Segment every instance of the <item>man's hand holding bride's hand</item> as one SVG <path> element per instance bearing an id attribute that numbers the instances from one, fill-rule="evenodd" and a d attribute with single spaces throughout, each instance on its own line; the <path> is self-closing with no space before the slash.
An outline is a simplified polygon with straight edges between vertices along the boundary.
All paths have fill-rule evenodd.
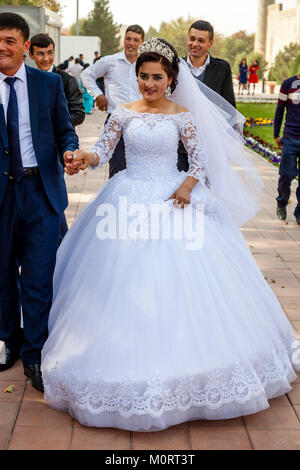
<path id="1" fill-rule="evenodd" d="M 75 152 L 70 151 L 66 151 L 63 156 L 64 161 L 65 165 L 65 172 L 69 175 L 71 176 L 79 173 L 79 171 L 78 164 L 74 165 L 73 162 L 73 157 Z"/>
<path id="2" fill-rule="evenodd" d="M 99 162 L 99 157 L 94 153 L 89 153 L 82 150 L 77 150 L 64 158 L 65 160 L 65 170 L 67 174 L 71 175 L 78 174 L 80 170 L 84 171 L 87 167 L 91 165 L 93 166 L 97 166 Z"/>
<path id="3" fill-rule="evenodd" d="M 81 170 L 85 170 L 90 166 L 97 166 L 99 163 L 99 158 L 97 154 L 96 153 L 92 153 L 86 152 L 82 150 L 78 150 L 74 153 L 73 164 L 75 165 L 79 165 L 79 169 Z"/>

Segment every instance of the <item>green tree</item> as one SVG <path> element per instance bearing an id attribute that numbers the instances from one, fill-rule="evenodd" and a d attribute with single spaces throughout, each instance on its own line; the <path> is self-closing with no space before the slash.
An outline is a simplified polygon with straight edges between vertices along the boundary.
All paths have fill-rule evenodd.
<path id="1" fill-rule="evenodd" d="M 244 31 L 240 31 L 228 37 L 223 40 L 223 44 L 221 52 L 221 57 L 229 62 L 232 68 L 236 67 L 236 63 L 243 54 L 243 57 L 247 58 L 248 54 L 252 53 L 254 49 L 254 41 L 255 37 L 253 34 L 249 35 Z"/>
<path id="2" fill-rule="evenodd" d="M 59 1 L 57 0 L 0 0 L 0 6 L 13 5 L 35 6 L 43 6 L 53 11 L 58 12 L 61 10 L 61 6 Z"/>
<path id="3" fill-rule="evenodd" d="M 214 43 L 212 47 L 209 52 L 214 57 L 222 58 L 223 45 L 224 37 L 223 35 L 216 32 L 214 34 Z"/>
<path id="4" fill-rule="evenodd" d="M 81 34 L 87 36 L 98 36 L 102 39 L 101 46 L 101 54 L 106 55 L 113 54 L 119 50 L 120 35 L 119 37 L 120 28 L 114 21 L 113 16 L 110 10 L 109 0 L 95 0 L 93 10 L 89 14 L 87 19 L 82 23 Z"/>
<path id="5" fill-rule="evenodd" d="M 298 54 L 295 59 L 291 67 L 290 74 L 290 76 L 296 75 L 300 75 L 300 54 Z"/>
<path id="6" fill-rule="evenodd" d="M 83 26 L 86 21 L 87 21 L 87 18 L 82 18 L 80 19 L 79 20 L 79 35 L 84 35 L 83 32 Z M 76 34 L 76 23 L 73 23 L 70 28 L 70 34 L 71 36 L 75 36 Z"/>
<path id="7" fill-rule="evenodd" d="M 291 69 L 295 63 L 300 53 L 300 44 L 290 43 L 290 45 L 285 47 L 284 50 L 279 52 L 275 59 L 274 65 L 272 69 L 272 75 L 277 82 L 281 83 L 290 76 L 294 74 L 291 73 Z"/>
<path id="8" fill-rule="evenodd" d="M 159 36 L 158 31 L 153 27 L 151 25 L 145 35 L 145 40 L 148 40 L 152 38 L 153 37 L 157 37 Z"/>
<path id="9" fill-rule="evenodd" d="M 189 17 L 185 20 L 182 16 L 168 23 L 166 22 L 162 22 L 158 31 L 151 26 L 148 31 L 146 35 L 147 40 L 153 36 L 160 37 L 166 40 L 172 44 L 176 49 L 180 57 L 186 56 L 188 51 L 187 48 L 187 41 L 188 31 L 190 26 L 194 20 L 193 18 Z"/>

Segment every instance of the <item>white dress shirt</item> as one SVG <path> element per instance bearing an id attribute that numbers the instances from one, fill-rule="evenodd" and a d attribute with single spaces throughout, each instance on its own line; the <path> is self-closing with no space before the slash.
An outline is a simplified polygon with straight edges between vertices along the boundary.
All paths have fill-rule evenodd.
<path id="1" fill-rule="evenodd" d="M 83 65 L 82 67 L 79 63 L 77 64 L 72 65 L 65 71 L 68 73 L 72 76 L 76 78 L 78 80 L 83 69 Z"/>
<path id="2" fill-rule="evenodd" d="M 38 166 L 35 153 L 33 146 L 30 116 L 29 99 L 28 94 L 26 68 L 25 68 L 24 62 L 14 76 L 18 78 L 15 83 L 14 86 L 16 92 L 18 104 L 19 130 L 20 147 L 23 167 L 29 167 Z M 6 75 L 0 72 L 0 99 L 4 110 L 5 120 L 7 120 L 7 111 L 10 93 L 10 86 L 4 81 L 7 77 Z"/>
<path id="3" fill-rule="evenodd" d="M 105 96 L 108 102 L 108 113 L 112 113 L 118 105 L 139 100 L 142 96 L 139 92 L 137 81 L 137 77 L 135 72 L 136 62 L 132 64 L 127 59 L 124 50 L 120 53 L 103 57 L 100 59 L 93 65 L 84 70 L 81 76 L 83 83 L 90 95 L 95 99 L 100 95 L 103 94 L 96 83 L 96 78 L 104 77 L 106 86 L 105 92 Z"/>
<path id="4" fill-rule="evenodd" d="M 206 68 L 210 63 L 210 56 L 208 53 L 206 61 L 203 66 L 197 67 L 193 66 L 192 61 L 191 63 L 190 55 L 188 55 L 187 60 L 187 62 L 193 75 L 197 77 L 198 77 L 203 73 Z"/>

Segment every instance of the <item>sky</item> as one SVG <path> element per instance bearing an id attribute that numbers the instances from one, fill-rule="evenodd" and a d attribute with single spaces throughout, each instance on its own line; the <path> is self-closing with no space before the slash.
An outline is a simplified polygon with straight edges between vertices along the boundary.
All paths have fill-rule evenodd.
<path id="1" fill-rule="evenodd" d="M 144 27 L 146 31 L 151 24 L 157 29 L 162 21 L 169 21 L 182 16 L 187 19 L 188 15 L 192 17 L 205 19 L 211 22 L 214 26 L 216 31 L 223 34 L 228 35 L 240 30 L 245 30 L 250 33 L 255 32 L 256 26 L 257 4 L 257 0 L 251 0 L 247 2 L 242 0 L 153 0 L 149 1 L 137 0 L 110 0 L 110 6 L 116 23 L 128 25 L 137 23 Z M 69 26 L 76 21 L 76 0 L 60 0 L 63 7 L 63 22 L 64 26 Z M 93 0 L 79 0 L 79 14 L 80 18 L 87 16 L 89 12 L 93 7 Z M 282 3 L 285 8 L 294 8 L 296 4 L 296 0 L 284 0 L 275 3 Z"/>

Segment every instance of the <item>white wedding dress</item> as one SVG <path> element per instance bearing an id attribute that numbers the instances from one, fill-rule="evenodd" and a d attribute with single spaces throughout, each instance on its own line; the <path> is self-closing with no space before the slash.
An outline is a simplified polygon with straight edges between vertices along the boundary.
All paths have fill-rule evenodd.
<path id="1" fill-rule="evenodd" d="M 279 303 L 257 266 L 248 247 L 226 208 L 215 198 L 205 179 L 205 154 L 198 148 L 192 116 L 188 112 L 172 115 L 138 113 L 118 106 L 95 148 L 100 157 L 101 165 L 109 160 L 122 132 L 125 140 L 127 168 L 105 184 L 96 198 L 78 217 L 59 249 L 54 280 L 54 299 L 49 321 L 49 336 L 42 353 L 42 371 L 45 388 L 45 400 L 50 406 L 67 411 L 83 425 L 142 431 L 160 430 L 179 423 L 199 419 L 219 420 L 255 413 L 268 407 L 268 400 L 289 392 L 300 366 L 295 334 Z M 126 197 L 129 210 L 159 204 L 165 209 L 160 235 L 168 214 L 184 211 L 172 207 L 172 201 L 166 201 L 186 178 L 186 174 L 177 172 L 177 150 L 179 137 L 184 142 L 190 157 L 190 174 L 200 179 L 192 193 L 192 208 L 204 206 L 204 242 L 201 250 L 187 250 L 188 239 L 172 237 L 165 239 L 145 236 L 149 213 L 139 218 L 140 237 L 131 227 L 131 236 L 125 236 L 125 220 L 117 208 L 121 199 Z M 103 207 L 108 209 L 114 206 L 116 218 L 115 237 L 104 238 L 99 226 Z M 178 223 L 174 217 L 171 229 Z"/>

